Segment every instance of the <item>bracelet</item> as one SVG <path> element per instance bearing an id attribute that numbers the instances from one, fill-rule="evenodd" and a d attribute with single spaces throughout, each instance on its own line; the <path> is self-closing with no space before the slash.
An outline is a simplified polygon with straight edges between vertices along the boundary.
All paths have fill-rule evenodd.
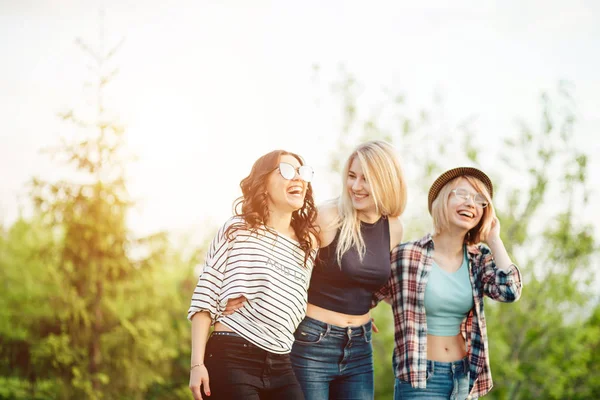
<path id="1" fill-rule="evenodd" d="M 204 365 L 204 363 L 198 363 L 200 364 L 195 364 L 191 366 L 190 370 L 191 372 L 194 368 L 199 367 Z"/>

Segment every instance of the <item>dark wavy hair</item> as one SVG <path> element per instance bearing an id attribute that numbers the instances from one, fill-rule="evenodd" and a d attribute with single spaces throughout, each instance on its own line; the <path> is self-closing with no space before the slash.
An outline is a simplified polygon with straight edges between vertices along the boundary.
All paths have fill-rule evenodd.
<path id="1" fill-rule="evenodd" d="M 232 224 L 226 231 L 227 237 L 231 240 L 231 235 L 239 229 L 247 229 L 256 232 L 260 226 L 269 229 L 265 225 L 269 216 L 268 199 L 266 192 L 267 183 L 269 174 L 276 169 L 283 155 L 291 155 L 304 165 L 302 158 L 296 154 L 282 150 L 275 150 L 264 155 L 255 161 L 249 175 L 240 182 L 242 196 L 235 200 L 233 207 L 235 216 L 241 217 L 245 223 Z M 305 254 L 304 261 L 305 268 L 311 255 L 315 240 L 318 248 L 320 244 L 316 225 L 317 211 L 314 203 L 312 186 L 308 182 L 304 203 L 302 207 L 292 213 L 291 225 Z"/>

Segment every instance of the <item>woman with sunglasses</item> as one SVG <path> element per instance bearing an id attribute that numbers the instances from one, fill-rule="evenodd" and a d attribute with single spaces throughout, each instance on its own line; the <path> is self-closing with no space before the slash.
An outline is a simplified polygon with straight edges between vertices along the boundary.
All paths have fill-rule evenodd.
<path id="1" fill-rule="evenodd" d="M 477 398 L 486 394 L 492 388 L 483 295 L 500 302 L 514 302 L 521 296 L 521 276 L 518 268 L 511 260 L 500 237 L 500 225 L 492 204 L 493 186 L 488 176 L 478 169 L 461 167 L 444 172 L 431 186 L 428 198 L 429 211 L 433 218 L 434 234 L 426 236 L 417 241 L 405 243 L 395 248 L 392 254 L 392 274 L 387 284 L 375 294 L 375 303 L 383 299 L 391 299 L 395 323 L 395 348 L 393 361 L 396 378 L 394 399 L 456 399 Z"/>
<path id="2" fill-rule="evenodd" d="M 336 399 L 374 399 L 373 353 L 371 341 L 372 327 L 370 315 L 370 307 L 373 293 L 386 283 L 390 273 L 390 250 L 401 242 L 403 229 L 399 217 L 404 210 L 406 202 L 406 186 L 404 176 L 395 149 L 388 143 L 381 141 L 371 141 L 359 145 L 346 160 L 342 175 L 342 191 L 339 197 L 320 207 L 318 221 L 321 246 L 310 284 L 306 317 L 295 332 L 295 340 L 291 355 L 294 370 L 307 400 Z M 230 300 L 226 312 L 232 312 L 245 302 L 242 298 Z"/>
<path id="3" fill-rule="evenodd" d="M 303 399 L 302 391 L 294 375 L 289 356 L 294 340 L 294 332 L 305 315 L 307 303 L 307 290 L 318 245 L 318 237 L 315 227 L 316 215 L 310 182 L 313 175 L 312 168 L 304 165 L 300 156 L 284 151 L 273 151 L 261 157 L 255 162 L 249 175 L 241 181 L 242 196 L 235 203 L 235 215 L 223 225 L 209 247 L 203 269 L 192 297 L 188 317 L 192 322 L 192 347 L 190 387 L 195 400 L 208 396 L 213 399 Z M 243 307 L 229 315 L 222 314 L 229 299 L 241 296 L 247 299 Z M 209 338 L 209 329 L 213 324 L 215 329 Z"/>

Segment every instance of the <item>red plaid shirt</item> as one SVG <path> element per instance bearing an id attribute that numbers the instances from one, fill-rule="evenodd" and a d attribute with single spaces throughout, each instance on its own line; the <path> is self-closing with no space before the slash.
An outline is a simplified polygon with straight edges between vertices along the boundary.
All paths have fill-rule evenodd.
<path id="1" fill-rule="evenodd" d="M 392 252 L 392 272 L 387 284 L 374 294 L 374 305 L 385 298 L 391 298 L 395 325 L 395 338 L 394 363 L 397 367 L 395 372 L 398 379 L 409 383 L 416 388 L 426 388 L 427 346 L 427 330 L 424 300 L 425 290 L 433 259 L 434 243 L 430 234 L 419 240 L 398 245 Z M 461 332 L 467 343 L 470 368 L 470 398 L 481 397 L 490 391 L 493 386 L 489 362 L 487 335 L 483 296 L 485 295 L 496 301 L 511 302 L 518 300 L 521 294 L 521 274 L 514 264 L 505 272 L 497 268 L 489 248 L 481 244 L 467 247 L 468 262 L 473 295 L 474 306 L 461 324 Z"/>

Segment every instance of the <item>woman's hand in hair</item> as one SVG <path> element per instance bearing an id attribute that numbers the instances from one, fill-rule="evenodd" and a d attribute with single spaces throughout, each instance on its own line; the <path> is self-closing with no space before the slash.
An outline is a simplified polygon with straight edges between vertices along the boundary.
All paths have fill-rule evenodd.
<path id="1" fill-rule="evenodd" d="M 247 300 L 244 296 L 241 296 L 237 298 L 230 298 L 227 303 L 226 307 L 222 314 L 225 315 L 230 315 L 234 313 L 234 312 L 242 307 Z"/>
<path id="2" fill-rule="evenodd" d="M 493 254 L 493 258 L 498 268 L 506 272 L 510 269 L 511 265 L 513 265 L 510 257 L 500 237 L 500 223 L 498 218 L 494 214 L 491 226 L 491 228 L 487 236 L 484 241 L 488 246 Z"/>
<path id="3" fill-rule="evenodd" d="M 492 246 L 492 245 L 500 240 L 500 227 L 501 229 L 500 223 L 498 218 L 494 215 L 493 220 L 492 218 L 490 230 L 487 236 L 484 241 L 488 246 Z"/>

